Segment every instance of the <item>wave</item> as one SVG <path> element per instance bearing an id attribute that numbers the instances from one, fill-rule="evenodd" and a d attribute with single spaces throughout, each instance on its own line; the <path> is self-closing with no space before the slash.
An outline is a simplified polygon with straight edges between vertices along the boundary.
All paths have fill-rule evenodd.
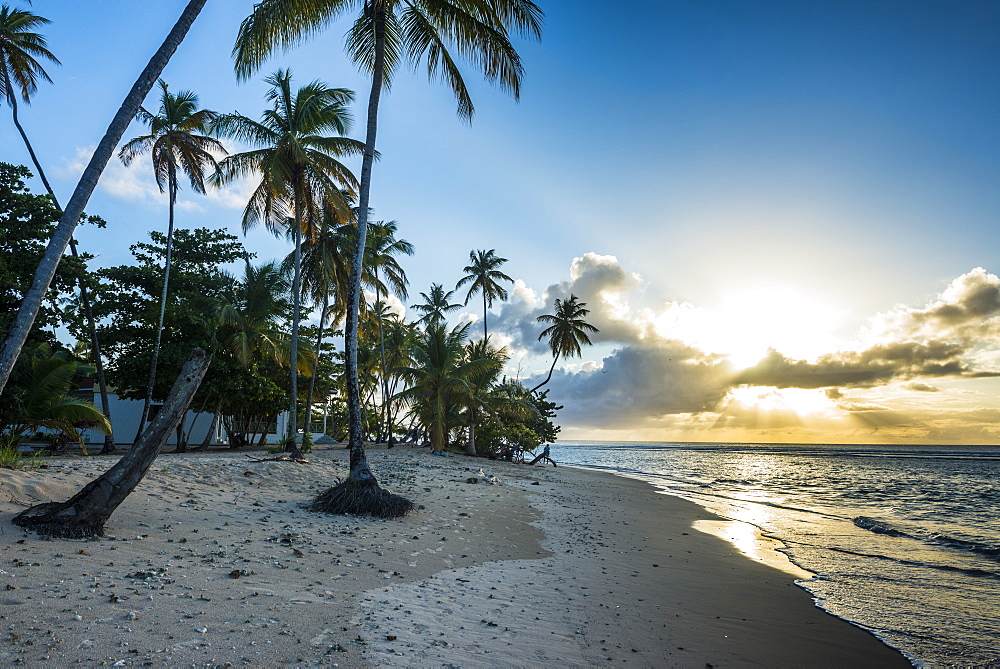
<path id="1" fill-rule="evenodd" d="M 888 561 L 909 566 L 914 566 L 964 574 L 970 576 L 995 578 L 1000 580 L 1000 573 L 978 568 L 970 568 L 944 564 L 931 563 L 926 561 L 912 560 L 880 554 L 855 551 L 837 547 L 826 547 L 826 549 L 837 553 Z"/>
<path id="2" fill-rule="evenodd" d="M 1000 559 L 1000 546 L 984 542 L 958 538 L 943 534 L 933 533 L 923 533 L 915 534 L 906 532 L 895 527 L 884 521 L 864 516 L 858 516 L 853 519 L 854 525 L 877 534 L 896 537 L 903 537 L 948 548 L 970 552 L 989 557 Z"/>
<path id="3" fill-rule="evenodd" d="M 872 518 L 864 516 L 858 516 L 853 519 L 853 524 L 861 528 L 869 530 L 873 533 L 896 537 L 903 537 L 916 538 L 909 534 L 900 530 L 895 529 L 885 522 Z"/>

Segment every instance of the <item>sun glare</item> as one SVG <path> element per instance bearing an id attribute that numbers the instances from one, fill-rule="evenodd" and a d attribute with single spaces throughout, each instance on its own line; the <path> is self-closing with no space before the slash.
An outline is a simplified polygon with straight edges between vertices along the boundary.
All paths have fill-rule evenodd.
<path id="1" fill-rule="evenodd" d="M 822 413 L 835 407 L 834 403 L 820 390 L 807 389 L 762 387 L 758 386 L 742 386 L 730 390 L 727 398 L 728 402 L 759 411 L 793 413 L 800 416 L 806 416 Z"/>
<path id="2" fill-rule="evenodd" d="M 790 358 L 809 360 L 838 349 L 840 341 L 834 332 L 843 324 L 845 311 L 834 307 L 820 299 L 804 295 L 785 287 L 760 287 L 756 288 L 740 288 L 729 292 L 717 309 L 690 309 L 661 324 L 661 332 L 672 334 L 699 348 L 724 355 L 739 369 L 751 367 L 765 357 L 771 348 Z"/>

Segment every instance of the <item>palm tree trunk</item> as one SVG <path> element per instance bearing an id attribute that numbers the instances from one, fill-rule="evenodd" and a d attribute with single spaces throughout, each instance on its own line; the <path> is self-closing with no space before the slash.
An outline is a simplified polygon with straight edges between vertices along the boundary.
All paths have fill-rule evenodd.
<path id="1" fill-rule="evenodd" d="M 380 421 L 380 431 L 384 429 L 386 432 L 386 438 L 390 447 L 393 445 L 391 429 L 389 427 L 388 394 L 388 380 L 386 374 L 386 362 L 383 329 L 382 309 L 380 307 L 377 312 L 377 320 L 379 339 L 381 365 L 382 395 L 382 421 Z M 381 301 L 378 279 L 378 272 L 376 266 L 375 271 L 375 278 L 377 303 Z"/>
<path id="2" fill-rule="evenodd" d="M 103 535 L 104 525 L 113 512 L 139 484 L 170 435 L 180 422 L 211 363 L 211 359 L 200 349 L 195 349 L 176 380 L 165 404 L 139 442 L 113 466 L 65 503 L 50 502 L 30 507 L 16 516 L 13 521 L 16 525 L 34 530 L 44 536 L 79 538 Z"/>
<path id="3" fill-rule="evenodd" d="M 304 432 L 307 433 L 311 432 L 311 426 L 312 418 L 311 413 L 319 362 L 320 348 L 322 341 L 324 325 L 329 306 L 329 297 L 328 292 L 324 291 L 323 303 L 321 313 L 315 348 L 316 356 L 312 369 L 312 373 L 309 386 L 309 393 L 306 400 Z"/>
<path id="4" fill-rule="evenodd" d="M 96 374 L 99 386 L 102 407 L 102 411 L 110 424 L 111 418 L 107 387 L 96 326 L 86 286 L 81 279 L 79 283 L 81 303 L 83 307 L 91 342 L 92 352 L 95 358 Z M 27 136 L 19 121 L 16 96 L 12 96 L 10 100 L 12 111 L 13 121 L 25 145 L 38 175 L 56 207 L 61 211 L 62 209 Z M 105 435 L 102 454 L 112 454 L 116 453 L 113 431 Z M 80 258 L 75 241 L 71 236 L 69 243 L 71 254 L 74 258 Z M 0 69 L 6 87 L 10 91 L 10 84 L 6 68 Z"/>
<path id="5" fill-rule="evenodd" d="M 488 342 L 487 316 L 487 307 L 488 309 L 487 300 L 487 296 L 485 290 L 483 292 L 484 316 L 484 342 Z"/>
<path id="6" fill-rule="evenodd" d="M 167 299 L 172 258 L 172 248 L 174 224 L 174 211 L 177 187 L 175 170 L 171 169 L 168 178 L 168 188 L 169 192 L 168 203 L 168 225 L 166 241 L 164 274 L 158 322 L 152 354 L 145 398 L 137 432 L 133 442 L 137 441 L 145 429 L 152 397 L 156 376 L 159 352 L 160 351 Z"/>
<path id="7" fill-rule="evenodd" d="M 551 365 L 546 378 L 543 382 L 533 388 L 528 392 L 532 393 L 536 391 L 540 388 L 548 383 L 551 378 L 555 365 L 559 357 L 558 352 L 554 357 L 552 365 Z"/>
<path id="8" fill-rule="evenodd" d="M 466 453 L 472 456 L 476 456 L 477 452 L 475 444 L 476 414 L 475 411 L 470 409 L 470 416 L 468 428 L 468 438 L 466 448 Z"/>
<path id="9" fill-rule="evenodd" d="M 220 418 L 220 413 L 222 405 L 222 400 L 221 398 L 217 400 L 211 423 L 205 437 L 198 450 L 201 451 L 207 451 L 212 443 Z"/>
<path id="10" fill-rule="evenodd" d="M 0 393 L 4 389 L 54 275 L 59 262 L 88 201 L 114 150 L 139 107 L 204 6 L 207 0 L 189 0 L 188 4 L 162 44 L 141 73 L 116 114 L 94 153 L 77 186 L 36 270 L 31 287 L 22 300 L 9 333 L 0 350 Z"/>
<path id="11" fill-rule="evenodd" d="M 293 313 L 290 355 L 290 386 L 288 432 L 283 451 L 290 453 L 291 458 L 298 459 L 305 458 L 298 446 L 297 423 L 297 374 L 301 289 L 301 263 L 302 229 L 300 220 L 301 212 L 301 198 L 297 186 L 295 195 L 293 227 L 294 249 L 294 264 L 292 294 L 293 302 Z"/>
<path id="12" fill-rule="evenodd" d="M 346 317 L 346 360 L 349 431 L 350 467 L 349 479 L 356 481 L 374 480 L 366 459 L 364 447 L 360 388 L 357 363 L 358 343 L 358 324 L 360 304 L 361 278 L 365 251 L 372 170 L 375 152 L 378 109 L 386 63 L 385 46 L 385 16 L 383 7 L 379 3 L 371 9 L 379 14 L 375 18 L 375 54 L 371 89 L 368 103 L 366 136 L 359 189 L 359 204 L 357 212 L 357 235 L 355 252 L 351 267 L 349 290 L 349 302 Z"/>

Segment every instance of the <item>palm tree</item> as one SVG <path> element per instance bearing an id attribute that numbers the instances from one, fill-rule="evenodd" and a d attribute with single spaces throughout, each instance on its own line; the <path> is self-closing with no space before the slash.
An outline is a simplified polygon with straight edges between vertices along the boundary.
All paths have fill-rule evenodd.
<path id="1" fill-rule="evenodd" d="M 199 97 L 191 91 L 170 92 L 167 83 L 161 79 L 158 83 L 160 90 L 160 105 L 158 114 L 154 114 L 140 106 L 135 118 L 147 125 L 150 133 L 131 139 L 119 151 L 120 160 L 127 166 L 140 155 L 149 153 L 156 181 L 161 193 L 166 191 L 168 195 L 168 220 L 165 261 L 158 322 L 143 407 L 136 439 L 145 428 L 155 382 L 164 320 L 169 289 L 174 225 L 174 212 L 179 185 L 177 175 L 178 169 L 184 170 L 193 191 L 204 194 L 206 171 L 219 169 L 213 152 L 226 153 L 218 139 L 204 135 L 218 116 L 216 112 L 198 108 Z"/>
<path id="2" fill-rule="evenodd" d="M 95 408 L 93 404 L 72 394 L 74 380 L 83 365 L 73 360 L 63 351 L 51 352 L 46 344 L 41 344 L 33 360 L 26 385 L 27 391 L 24 396 L 18 398 L 19 419 L 0 441 L 0 448 L 13 448 L 25 434 L 33 433 L 40 428 L 53 429 L 80 440 L 78 427 L 82 424 L 91 424 L 104 434 L 111 432 L 111 425 L 106 416 Z"/>
<path id="3" fill-rule="evenodd" d="M 498 269 L 502 265 L 506 263 L 508 259 L 495 256 L 495 250 L 486 251 L 480 250 L 470 252 L 470 263 L 462 270 L 467 273 L 457 284 L 456 290 L 467 283 L 471 283 L 465 301 L 466 306 L 474 293 L 481 292 L 483 297 L 484 311 L 484 339 L 488 338 L 487 321 L 487 309 L 496 299 L 503 300 L 507 299 L 509 292 L 498 282 L 502 281 L 513 283 L 513 279 Z"/>
<path id="4" fill-rule="evenodd" d="M 444 448 L 451 417 L 455 415 L 458 409 L 466 404 L 472 390 L 472 381 L 497 363 L 491 358 L 469 359 L 466 355 L 465 341 L 470 324 L 465 324 L 448 331 L 441 322 L 433 322 L 418 336 L 410 351 L 411 364 L 397 369 L 396 373 L 408 384 L 408 388 L 397 394 L 397 398 L 410 401 L 414 411 L 431 433 L 431 442 L 434 450 L 440 451 Z"/>
<path id="5" fill-rule="evenodd" d="M 396 239 L 398 225 L 396 221 L 379 221 L 371 224 L 367 244 L 366 264 L 372 271 L 374 276 L 377 301 L 381 301 L 382 283 L 379 278 L 380 269 L 384 273 L 395 294 L 402 299 L 408 298 L 407 288 L 408 282 L 405 272 L 396 260 L 395 255 L 413 256 L 414 246 L 405 239 Z M 381 365 L 383 416 L 383 424 L 388 430 L 387 439 L 390 448 L 395 442 L 389 422 L 389 395 L 382 312 L 378 311 L 378 333 Z"/>
<path id="6" fill-rule="evenodd" d="M 503 369 L 509 358 L 505 348 L 496 349 L 490 346 L 486 337 L 484 339 L 467 344 L 465 354 L 466 361 L 480 360 L 487 361 L 479 373 L 472 376 L 469 383 L 469 392 L 465 399 L 466 411 L 466 422 L 468 433 L 466 447 L 466 453 L 473 456 L 477 454 L 475 443 L 476 428 L 480 415 L 484 412 L 492 412 L 495 403 L 502 401 L 502 397 L 494 396 L 493 390 Z"/>
<path id="7" fill-rule="evenodd" d="M 243 222 L 244 232 L 262 221 L 275 234 L 291 234 L 294 241 L 294 268 L 292 288 L 293 309 L 291 359 L 297 359 L 301 293 L 301 258 L 303 233 L 313 241 L 318 235 L 324 206 L 332 207 L 343 220 L 353 216 L 347 201 L 356 185 L 356 178 L 338 158 L 362 152 L 363 144 L 343 136 L 350 127 L 349 105 L 353 99 L 353 92 L 315 81 L 292 92 L 290 70 L 279 70 L 264 80 L 272 87 L 265 96 L 272 104 L 259 122 L 237 113 L 222 116 L 215 122 L 215 131 L 255 147 L 249 151 L 229 156 L 222 161 L 213 180 L 219 184 L 252 175 L 260 175 L 261 179 L 244 211 Z M 301 456 L 297 443 L 297 365 L 291 365 L 290 375 L 288 448 L 296 456 Z"/>
<path id="8" fill-rule="evenodd" d="M 418 321 L 428 326 L 441 324 L 446 318 L 447 313 L 462 307 L 462 303 L 449 303 L 455 291 L 445 292 L 441 284 L 432 284 L 431 288 L 429 293 L 420 293 L 425 303 L 410 305 L 414 309 L 423 314 Z"/>
<path id="9" fill-rule="evenodd" d="M 315 363 L 310 373 L 309 389 L 306 402 L 304 432 L 311 432 L 312 404 L 324 330 L 328 322 L 335 322 L 341 318 L 346 309 L 346 298 L 350 256 L 353 239 L 352 226 L 343 222 L 334 207 L 324 206 L 320 230 L 316 238 L 312 240 L 306 239 L 302 246 L 302 292 L 315 304 L 321 304 L 319 323 L 315 347 L 316 353 Z M 282 264 L 294 271 L 294 251 Z"/>
<path id="10" fill-rule="evenodd" d="M 539 335 L 538 340 L 548 337 L 549 347 L 553 354 L 553 362 L 544 381 L 530 390 L 534 392 L 549 382 L 556 363 L 559 357 L 575 357 L 581 355 L 581 344 L 593 345 L 587 333 L 596 333 L 600 330 L 583 320 L 590 311 L 583 302 L 579 302 L 577 297 L 571 294 L 570 298 L 564 301 L 555 298 L 555 314 L 544 314 L 536 318 L 538 322 L 552 324 Z"/>
<path id="11" fill-rule="evenodd" d="M 9 333 L 0 350 L 0 393 L 5 387 L 16 360 L 24 344 L 63 254 L 103 171 L 125 131 L 146 96 L 202 9 L 207 0 L 189 0 L 178 20 L 133 85 L 97 147 L 64 211 L 33 277 L 32 285 L 23 298 Z"/>
<path id="12" fill-rule="evenodd" d="M 452 52 L 462 55 L 480 69 L 486 78 L 518 97 L 523 67 L 510 41 L 510 30 L 538 37 L 541 31 L 541 10 L 530 0 L 314 0 L 263 0 L 255 5 L 252 14 L 242 22 L 233 52 L 237 76 L 247 78 L 278 48 L 286 49 L 298 44 L 350 10 L 361 10 L 346 39 L 349 56 L 372 79 L 367 109 L 366 135 L 359 189 L 358 239 L 352 267 L 345 337 L 351 458 L 348 484 L 378 487 L 366 460 L 362 435 L 360 392 L 357 376 L 357 328 L 370 199 L 372 169 L 376 153 L 376 141 L 380 96 L 404 58 L 415 66 L 425 62 L 428 76 L 444 78 L 458 99 L 458 115 L 471 120 L 475 108 Z"/>
<path id="13" fill-rule="evenodd" d="M 60 64 L 58 60 L 48 49 L 44 36 L 30 31 L 36 27 L 48 24 L 49 20 L 23 10 L 12 10 L 5 4 L 0 7 L 0 93 L 6 98 L 12 109 L 13 121 L 26 147 L 37 174 L 57 208 L 61 207 L 18 117 L 18 92 L 26 104 L 30 104 L 30 97 L 37 89 L 38 78 L 51 82 L 50 78 L 35 56 Z M 110 420 L 110 407 L 100 345 L 86 284 L 81 281 L 79 285 L 80 291 L 80 301 L 91 339 L 90 344 L 94 356 L 103 414 Z M 113 434 L 108 432 L 102 453 L 110 454 L 116 451 Z M 75 240 L 71 237 L 68 244 L 73 258 L 80 258 Z"/>
<path id="14" fill-rule="evenodd" d="M 31 31 L 37 27 L 48 24 L 49 20 L 24 10 L 12 9 L 4 3 L 0 8 L 0 92 L 12 108 L 13 121 L 25 144 L 38 174 L 48 192 L 53 192 L 42 170 L 29 140 L 18 119 L 18 105 L 17 98 L 21 97 L 25 104 L 30 104 L 30 98 L 37 90 L 37 81 L 41 79 L 50 83 L 51 79 L 37 59 L 46 59 L 58 65 L 60 61 L 48 50 L 45 36 Z"/>

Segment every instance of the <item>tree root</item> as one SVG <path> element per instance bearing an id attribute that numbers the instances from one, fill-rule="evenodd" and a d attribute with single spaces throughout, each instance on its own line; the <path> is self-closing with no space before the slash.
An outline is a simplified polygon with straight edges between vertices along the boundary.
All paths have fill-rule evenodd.
<path id="1" fill-rule="evenodd" d="M 344 480 L 317 495 L 307 509 L 312 511 L 340 515 L 359 515 L 380 518 L 396 518 L 404 516 L 416 506 L 408 499 L 380 487 L 374 478 L 365 480 Z"/>
<path id="2" fill-rule="evenodd" d="M 50 502 L 36 505 L 16 515 L 12 520 L 13 524 L 36 533 L 40 536 L 72 539 L 91 538 L 104 535 L 104 527 L 107 516 L 88 516 L 78 513 L 72 499 L 68 502 Z"/>

